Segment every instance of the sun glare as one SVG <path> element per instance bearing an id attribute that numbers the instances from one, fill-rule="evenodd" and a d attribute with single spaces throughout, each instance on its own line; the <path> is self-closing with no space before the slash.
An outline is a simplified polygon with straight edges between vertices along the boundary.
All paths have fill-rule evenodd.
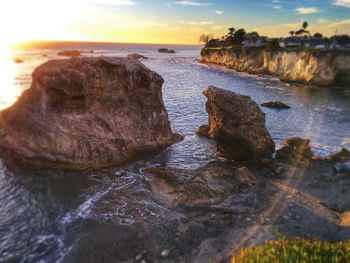
<path id="1" fill-rule="evenodd" d="M 81 1 L 71 1 L 65 0 L 57 1 L 35 0 L 29 1 L 15 0 L 0 2 L 0 20 L 1 26 L 0 30 L 1 36 L 1 41 L 6 44 L 34 40 L 49 40 L 72 39 L 78 38 L 70 32 L 70 28 L 74 23 L 79 15 L 74 12 L 80 8 L 77 8 Z"/>

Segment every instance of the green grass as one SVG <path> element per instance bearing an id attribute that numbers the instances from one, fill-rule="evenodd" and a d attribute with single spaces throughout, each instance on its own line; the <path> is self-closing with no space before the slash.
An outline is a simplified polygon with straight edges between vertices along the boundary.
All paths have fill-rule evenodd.
<path id="1" fill-rule="evenodd" d="M 232 259 L 232 263 L 287 263 L 345 263 L 350 262 L 350 241 L 333 243 L 309 240 L 301 238 L 294 238 L 288 240 L 280 236 L 278 240 L 270 241 L 260 246 L 248 248 L 244 248 L 237 252 Z"/>

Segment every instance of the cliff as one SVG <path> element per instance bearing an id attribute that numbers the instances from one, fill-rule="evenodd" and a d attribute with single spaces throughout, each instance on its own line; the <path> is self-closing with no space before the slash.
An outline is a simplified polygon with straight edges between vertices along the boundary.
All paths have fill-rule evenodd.
<path id="1" fill-rule="evenodd" d="M 294 49 L 251 47 L 243 49 L 239 48 L 203 48 L 201 52 L 202 62 L 207 63 L 213 63 L 227 66 L 228 68 L 243 72 L 254 74 L 266 74 L 276 76 L 284 81 L 318 85 L 321 86 L 345 86 L 350 87 L 350 51 L 328 50 Z"/>

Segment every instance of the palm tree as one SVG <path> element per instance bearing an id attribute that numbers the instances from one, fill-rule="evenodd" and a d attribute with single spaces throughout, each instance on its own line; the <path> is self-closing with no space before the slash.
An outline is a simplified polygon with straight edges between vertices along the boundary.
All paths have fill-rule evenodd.
<path id="1" fill-rule="evenodd" d="M 308 26 L 308 22 L 306 21 L 304 21 L 302 25 L 302 27 L 305 31 Z"/>
<path id="2" fill-rule="evenodd" d="M 295 32 L 296 31 L 291 31 L 288 33 L 292 36 L 294 36 Z"/>

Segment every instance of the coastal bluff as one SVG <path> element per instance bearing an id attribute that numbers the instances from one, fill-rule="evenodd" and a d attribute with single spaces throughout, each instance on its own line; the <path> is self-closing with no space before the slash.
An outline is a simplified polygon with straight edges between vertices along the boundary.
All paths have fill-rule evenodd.
<path id="1" fill-rule="evenodd" d="M 204 63 L 213 63 L 225 66 L 236 71 L 245 72 L 252 74 L 265 74 L 275 76 L 286 82 L 294 82 L 306 84 L 311 84 L 321 86 L 337 86 L 350 87 L 350 50 L 329 50 L 303 49 L 300 48 L 294 49 L 270 48 L 262 47 L 236 48 L 222 47 L 217 48 L 203 48 L 201 51 L 201 61 Z"/>
<path id="2" fill-rule="evenodd" d="M 77 170 L 94 169 L 128 162 L 138 155 L 165 148 L 173 143 L 177 137 L 172 132 L 167 112 L 162 99 L 162 85 L 164 81 L 162 77 L 149 69 L 137 60 L 124 58 L 110 57 L 97 57 L 93 58 L 75 58 L 63 60 L 51 60 L 36 68 L 33 73 L 33 80 L 30 88 L 25 90 L 14 105 L 0 112 L 0 151 L 1 155 L 37 166 L 73 169 Z"/>

